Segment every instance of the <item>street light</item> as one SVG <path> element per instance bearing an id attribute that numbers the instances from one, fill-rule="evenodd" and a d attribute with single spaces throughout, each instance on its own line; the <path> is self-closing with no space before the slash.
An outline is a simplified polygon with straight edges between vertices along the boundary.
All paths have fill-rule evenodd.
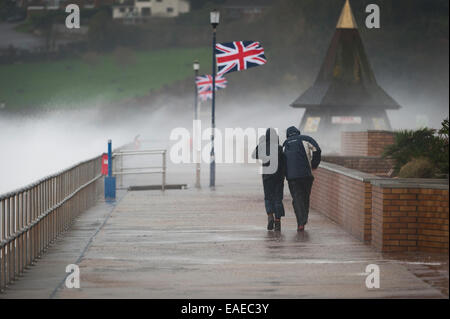
<path id="1" fill-rule="evenodd" d="M 214 9 L 214 10 L 210 12 L 210 20 L 211 24 L 215 30 L 216 26 L 217 27 L 220 21 L 220 12 L 218 10 Z"/>
<path id="2" fill-rule="evenodd" d="M 193 67 L 194 71 L 198 71 L 200 67 L 200 65 L 198 61 L 196 59 L 193 64 Z"/>
<path id="3" fill-rule="evenodd" d="M 210 12 L 210 22 L 212 26 L 213 30 L 213 43 L 212 47 L 213 51 L 212 72 L 212 98 L 211 121 L 211 142 L 210 165 L 210 187 L 213 188 L 215 187 L 215 157 L 214 148 L 215 126 L 215 89 L 216 67 L 216 56 L 215 52 L 216 42 L 216 29 L 219 24 L 220 18 L 220 12 L 215 9 Z"/>
<path id="4" fill-rule="evenodd" d="M 196 79 L 198 75 L 200 67 L 199 61 L 195 60 L 193 64 L 193 68 L 195 76 L 194 79 L 195 92 L 194 113 L 194 120 L 198 122 L 198 92 L 196 83 Z M 196 188 L 200 188 L 200 163 L 199 161 L 200 157 L 199 153 L 201 152 L 197 149 L 196 148 L 193 152 L 197 152 L 196 174 L 196 181 L 195 186 Z M 194 145 L 198 148 L 198 145 L 196 145 L 196 141 L 192 144 Z"/>

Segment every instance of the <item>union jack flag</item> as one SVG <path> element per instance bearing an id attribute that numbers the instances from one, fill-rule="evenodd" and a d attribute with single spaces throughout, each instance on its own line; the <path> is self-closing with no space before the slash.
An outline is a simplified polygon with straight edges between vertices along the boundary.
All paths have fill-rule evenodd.
<path id="1" fill-rule="evenodd" d="M 212 89 L 212 76 L 210 75 L 204 75 L 202 76 L 198 76 L 196 77 L 196 81 L 197 89 L 199 93 L 203 91 L 211 91 Z M 216 90 L 226 88 L 227 84 L 227 81 L 225 77 L 221 76 L 216 76 L 215 82 Z"/>
<path id="2" fill-rule="evenodd" d="M 236 42 L 224 43 L 218 43 L 215 50 L 218 69 L 218 75 L 223 75 L 230 72 L 243 70 L 267 63 L 267 60 L 264 54 L 264 49 L 259 42 L 249 41 L 234 41 Z"/>
<path id="3" fill-rule="evenodd" d="M 210 90 L 205 90 L 198 92 L 198 95 L 201 101 L 204 102 L 208 100 L 208 99 L 212 99 L 212 91 Z"/>

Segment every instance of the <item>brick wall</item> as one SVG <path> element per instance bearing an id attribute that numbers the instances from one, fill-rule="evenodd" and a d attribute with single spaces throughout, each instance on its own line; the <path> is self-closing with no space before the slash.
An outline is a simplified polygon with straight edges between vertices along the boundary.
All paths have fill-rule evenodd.
<path id="1" fill-rule="evenodd" d="M 394 133 L 390 131 L 363 131 L 361 132 L 342 132 L 341 139 L 341 154 L 345 156 L 374 156 L 379 157 L 383 153 L 384 147 L 393 143 L 394 141 Z"/>
<path id="2" fill-rule="evenodd" d="M 345 156 L 367 156 L 368 152 L 368 132 L 341 132 L 341 154 Z"/>
<path id="3" fill-rule="evenodd" d="M 352 156 L 330 156 L 322 156 L 322 160 L 326 162 L 335 164 L 367 173 L 386 177 L 392 175 L 392 170 L 394 166 L 394 161 L 391 159 L 385 159 L 378 157 Z"/>
<path id="4" fill-rule="evenodd" d="M 372 194 L 372 226 L 373 230 L 372 245 L 382 251 L 429 251 L 448 252 L 449 242 L 449 231 L 448 227 L 449 213 L 449 194 L 448 189 L 420 188 L 409 187 L 399 188 L 394 188 L 387 186 L 374 186 Z"/>
<path id="5" fill-rule="evenodd" d="M 448 253 L 449 239 L 449 202 L 448 181 L 444 180 L 408 179 L 398 179 L 382 178 L 369 174 L 343 167 L 335 164 L 323 162 L 314 173 L 315 178 L 311 196 L 311 208 L 327 216 L 359 239 L 372 244 L 376 249 L 384 252 L 397 251 L 431 251 Z"/>
<path id="6" fill-rule="evenodd" d="M 366 242 L 371 242 L 372 238 L 372 213 L 373 209 L 372 207 L 373 203 L 372 198 L 373 194 L 372 193 L 372 185 L 369 181 L 365 181 L 364 183 L 365 187 L 364 198 L 364 236 L 363 240 Z"/>
<path id="7" fill-rule="evenodd" d="M 356 178 L 349 175 L 347 176 L 343 174 L 329 169 L 338 167 L 339 166 L 328 163 L 321 165 L 314 173 L 315 179 L 313 185 L 310 203 L 311 208 L 322 213 L 343 227 L 350 233 L 361 240 L 370 241 L 371 221 L 371 207 L 372 203 L 371 196 L 371 187 L 370 183 L 364 181 L 363 178 Z"/>

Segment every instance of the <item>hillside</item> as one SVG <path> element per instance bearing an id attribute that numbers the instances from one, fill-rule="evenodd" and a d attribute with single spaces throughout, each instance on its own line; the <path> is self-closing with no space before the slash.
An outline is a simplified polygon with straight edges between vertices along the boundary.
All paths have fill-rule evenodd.
<path id="1" fill-rule="evenodd" d="M 204 71 L 208 73 L 211 61 L 209 13 L 210 9 L 217 7 L 224 12 L 217 36 L 219 42 L 238 40 L 257 40 L 262 42 L 269 61 L 267 65 L 247 71 L 228 75 L 229 87 L 222 93 L 224 97 L 237 98 L 253 93 L 296 97 L 313 82 L 324 57 L 335 27 L 344 0 L 278 0 L 264 15 L 252 20 L 228 18 L 222 7 L 224 0 L 203 1 L 193 4 L 192 11 L 175 19 L 155 19 L 146 24 L 130 26 L 121 25 L 111 20 L 104 11 L 94 15 L 87 21 L 93 28 L 87 40 L 87 50 L 57 62 L 26 63 L 0 66 L 0 97 L 11 107 L 25 107 L 62 103 L 67 104 L 78 104 L 82 96 L 85 101 L 100 98 L 115 102 L 135 97 L 145 96 L 164 85 L 169 85 L 192 76 L 191 66 L 193 59 L 199 59 Z M 409 100 L 424 103 L 431 101 L 443 110 L 447 107 L 449 98 L 448 51 L 448 16 L 449 2 L 445 0 L 352 0 L 352 6 L 367 53 L 377 78 L 381 85 L 401 103 L 406 104 Z M 381 7 L 381 29 L 365 29 L 365 5 L 375 3 Z M 114 51 L 123 47 L 136 52 L 135 62 L 124 66 L 114 60 Z M 101 57 L 101 63 L 93 67 L 83 56 L 96 55 Z M 158 56 L 165 57 L 160 61 L 151 58 Z M 174 92 L 179 93 L 179 86 L 173 86 Z"/>
<path id="2" fill-rule="evenodd" d="M 96 103 L 108 103 L 130 99 L 146 95 L 176 81 L 184 79 L 192 74 L 192 61 L 197 58 L 207 60 L 209 50 L 202 48 L 196 49 L 166 49 L 147 52 L 119 49 L 111 53 L 99 54 L 89 53 L 81 57 L 35 63 L 19 63 L 8 65 L 0 65 L 0 101 L 6 104 L 6 110 L 36 108 L 89 107 Z"/>

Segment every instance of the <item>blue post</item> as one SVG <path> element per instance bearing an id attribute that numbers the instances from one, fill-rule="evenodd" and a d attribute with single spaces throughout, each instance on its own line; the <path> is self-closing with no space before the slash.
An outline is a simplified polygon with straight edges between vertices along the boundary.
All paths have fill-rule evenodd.
<path id="1" fill-rule="evenodd" d="M 116 195 L 116 178 L 112 176 L 112 141 L 108 139 L 108 176 L 105 177 L 104 187 L 105 199 L 107 202 L 110 201 L 115 201 Z"/>
<path id="2" fill-rule="evenodd" d="M 112 141 L 110 140 L 108 140 L 108 177 L 112 177 L 112 165 L 109 164 L 112 164 Z"/>

